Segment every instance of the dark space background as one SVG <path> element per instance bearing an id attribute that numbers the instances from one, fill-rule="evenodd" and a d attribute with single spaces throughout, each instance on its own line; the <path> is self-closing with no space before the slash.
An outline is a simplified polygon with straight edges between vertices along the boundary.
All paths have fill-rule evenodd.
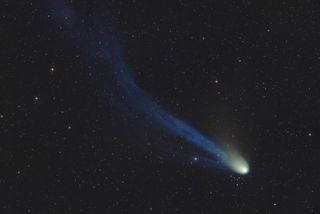
<path id="1" fill-rule="evenodd" d="M 75 11 L 81 11 L 87 14 L 108 14 L 108 20 L 121 44 L 126 63 L 133 73 L 138 84 L 147 91 L 164 107 L 219 143 L 230 142 L 245 156 L 252 168 L 249 174 L 241 176 L 192 165 L 192 159 L 180 161 L 174 158 L 179 151 L 172 151 L 170 159 L 157 148 L 150 146 L 154 141 L 167 141 L 172 139 L 164 133 L 141 127 L 113 105 L 108 97 L 116 96 L 104 81 L 106 77 L 98 63 L 90 60 L 66 40 L 49 14 L 50 6 L 47 1 L 30 1 L 2 0 L 0 6 L 1 15 L 0 31 L 0 213 L 88 213 L 92 214 L 117 213 L 247 213 L 320 213 L 320 171 L 319 167 L 320 157 L 319 135 L 320 107 L 320 4 L 316 1 L 139 1 L 109 1 L 105 0 L 73 1 Z"/>

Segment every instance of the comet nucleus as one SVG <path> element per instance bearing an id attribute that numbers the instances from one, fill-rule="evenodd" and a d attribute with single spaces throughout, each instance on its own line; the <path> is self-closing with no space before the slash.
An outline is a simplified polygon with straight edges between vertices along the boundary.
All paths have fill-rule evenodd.
<path id="1" fill-rule="evenodd" d="M 248 162 L 237 152 L 235 151 L 230 151 L 228 154 L 228 158 L 224 161 L 226 162 L 225 164 L 229 166 L 233 171 L 239 174 L 243 174 L 241 175 L 247 174 L 250 170 Z"/>

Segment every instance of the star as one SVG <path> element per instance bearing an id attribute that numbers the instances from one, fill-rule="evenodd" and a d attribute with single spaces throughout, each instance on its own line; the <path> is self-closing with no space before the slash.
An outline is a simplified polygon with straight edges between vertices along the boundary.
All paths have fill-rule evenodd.
<path id="1" fill-rule="evenodd" d="M 53 65 L 49 68 L 49 74 L 53 75 L 55 73 L 55 69 Z"/>

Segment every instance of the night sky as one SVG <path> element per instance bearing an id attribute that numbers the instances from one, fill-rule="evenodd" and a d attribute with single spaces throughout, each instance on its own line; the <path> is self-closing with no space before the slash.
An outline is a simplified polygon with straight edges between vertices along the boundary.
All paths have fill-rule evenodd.
<path id="1" fill-rule="evenodd" d="M 2 0 L 0 6 L 0 214 L 36 213 L 61 214 L 153 213 L 160 214 L 184 213 L 201 214 L 247 214 L 320 213 L 320 136 L 320 4 L 316 1 L 164 1 L 53 0 L 32 1 Z M 231 148 L 243 157 L 251 167 L 247 174 L 237 174 L 212 157 L 210 152 L 198 146 L 204 141 L 198 136 L 205 136 L 211 143 L 224 151 Z"/>

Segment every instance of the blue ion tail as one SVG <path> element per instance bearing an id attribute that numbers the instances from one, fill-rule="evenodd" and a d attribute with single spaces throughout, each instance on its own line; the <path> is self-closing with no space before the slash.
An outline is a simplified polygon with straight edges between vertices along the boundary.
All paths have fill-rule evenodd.
<path id="1" fill-rule="evenodd" d="M 53 16 L 59 24 L 64 26 L 65 30 L 65 37 L 74 42 L 88 58 L 98 61 L 104 60 L 108 65 L 105 72 L 111 73 L 115 80 L 118 87 L 121 91 L 123 97 L 128 105 L 140 112 L 149 120 L 153 121 L 153 124 L 169 133 L 169 134 L 183 138 L 187 142 L 207 153 L 210 157 L 207 162 L 214 164 L 219 168 L 223 168 L 241 174 L 245 174 L 249 172 L 249 165 L 236 151 L 226 152 L 205 136 L 182 120 L 174 116 L 165 110 L 153 100 L 151 96 L 140 88 L 135 82 L 131 72 L 127 67 L 122 58 L 120 49 L 109 27 L 102 24 L 103 22 L 95 17 L 81 17 L 81 19 L 77 19 L 73 8 L 70 2 L 65 2 L 58 0 L 54 4 Z"/>
<path id="2" fill-rule="evenodd" d="M 173 135 L 180 137 L 200 149 L 209 154 L 212 160 L 205 159 L 208 164 L 210 162 L 220 168 L 228 169 L 239 174 L 247 174 L 249 171 L 249 166 L 245 159 L 240 154 L 233 150 L 226 152 L 219 147 L 211 140 L 206 137 L 197 130 L 189 125 L 185 122 L 166 111 L 160 106 L 154 102 L 150 95 L 137 86 L 130 72 L 127 68 L 124 63 L 116 64 L 114 68 L 117 82 L 122 90 L 127 102 L 143 113 L 150 120 L 155 121 L 158 126 Z"/>

